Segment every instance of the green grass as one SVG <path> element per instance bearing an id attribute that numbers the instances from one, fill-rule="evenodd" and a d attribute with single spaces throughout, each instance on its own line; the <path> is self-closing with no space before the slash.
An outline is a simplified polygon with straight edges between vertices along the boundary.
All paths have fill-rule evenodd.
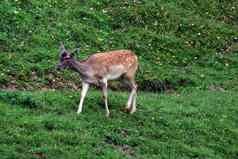
<path id="1" fill-rule="evenodd" d="M 238 120 L 237 116 L 238 110 L 237 104 L 238 100 L 237 92 L 231 91 L 190 91 L 188 90 L 181 93 L 167 94 L 138 93 L 138 111 L 133 115 L 129 115 L 121 111 L 127 100 L 127 93 L 122 93 L 110 92 L 109 104 L 112 114 L 111 118 L 106 118 L 102 100 L 98 91 L 90 91 L 85 102 L 82 114 L 76 115 L 77 106 L 79 102 L 79 93 L 66 91 L 60 92 L 56 91 L 38 92 L 8 92 L 4 91 L 0 92 L 0 150 L 1 158 L 28 158 L 108 158 L 172 158 L 196 158 L 233 159 L 238 157 Z"/>

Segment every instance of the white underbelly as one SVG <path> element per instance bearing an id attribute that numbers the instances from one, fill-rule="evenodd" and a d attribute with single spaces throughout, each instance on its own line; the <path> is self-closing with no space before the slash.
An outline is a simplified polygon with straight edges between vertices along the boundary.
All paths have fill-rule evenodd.
<path id="1" fill-rule="evenodd" d="M 106 79 L 111 80 L 119 78 L 122 74 L 122 73 L 118 74 L 111 74 L 107 75 Z"/>
<path id="2" fill-rule="evenodd" d="M 111 80 L 119 78 L 125 71 L 124 72 L 124 67 L 122 65 L 118 65 L 116 66 L 112 66 L 110 69 L 110 70 L 106 76 L 106 79 Z"/>

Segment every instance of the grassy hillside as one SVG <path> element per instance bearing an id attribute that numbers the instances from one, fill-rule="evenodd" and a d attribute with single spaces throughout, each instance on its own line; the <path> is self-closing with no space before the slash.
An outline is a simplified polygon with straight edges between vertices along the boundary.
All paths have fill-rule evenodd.
<path id="1" fill-rule="evenodd" d="M 238 0 L 232 0 L 125 0 L 47 0 L 43 1 L 35 0 L 0 0 L 0 7 L 0 159 L 24 158 L 28 159 L 79 158 L 136 158 L 140 159 L 149 158 L 175 158 L 233 159 L 238 158 L 238 93 Z M 68 70 L 57 72 L 55 68 L 59 58 L 59 41 L 63 41 L 70 50 L 80 45 L 82 50 L 76 57 L 81 60 L 96 52 L 106 51 L 118 49 L 131 49 L 138 55 L 140 63 L 137 79 L 139 85 L 138 102 L 138 111 L 131 116 L 121 111 L 125 104 L 129 94 L 122 92 L 109 92 L 109 104 L 112 114 L 111 118 L 106 118 L 100 93 L 92 89 L 86 98 L 82 115 L 75 115 L 79 101 L 80 92 L 71 90 L 80 88 L 80 82 L 78 74 Z M 111 88 L 116 89 L 125 87 L 117 83 L 111 83 Z M 144 90 L 155 92 L 169 90 L 165 93 L 145 93 Z"/>
<path id="2" fill-rule="evenodd" d="M 56 64 L 58 60 L 58 46 L 60 41 L 64 41 L 68 48 L 73 48 L 80 44 L 81 48 L 81 53 L 77 56 L 80 60 L 95 52 L 119 49 L 131 49 L 139 56 L 140 62 L 140 69 L 137 78 L 140 85 L 141 89 L 156 90 L 172 89 L 187 86 L 193 86 L 201 88 L 206 88 L 214 85 L 226 88 L 224 85 L 230 85 L 237 84 L 238 50 L 238 22 L 238 2 L 235 0 L 224 1 L 214 0 L 198 1 L 194 0 L 160 0 L 112 1 L 104 0 L 98 1 L 94 0 L 86 1 L 73 0 L 69 1 L 65 0 L 60 1 L 54 0 L 39 1 L 37 0 L 1 0 L 0 5 L 0 54 L 1 52 L 0 65 L 1 70 L 0 77 L 0 88 L 19 89 L 68 88 L 77 88 L 79 85 L 78 76 L 68 71 L 63 73 L 59 73 L 54 70 Z"/>
<path id="3" fill-rule="evenodd" d="M 103 158 L 107 159 L 132 158 L 142 159 L 149 158 L 173 159 L 182 158 L 186 159 L 195 158 L 218 159 L 234 159 L 238 157 L 238 120 L 237 116 L 238 110 L 238 96 L 237 92 L 198 91 L 191 93 L 186 92 L 179 94 L 167 94 L 159 95 L 148 93 L 140 93 L 138 97 L 139 108 L 138 112 L 133 115 L 128 115 L 121 111 L 127 99 L 127 95 L 123 93 L 110 92 L 110 98 L 109 103 L 112 114 L 111 118 L 107 119 L 104 115 L 105 111 L 102 107 L 102 101 L 98 92 L 91 92 L 85 102 L 85 106 L 81 115 L 77 116 L 76 111 L 79 98 L 79 94 L 74 92 L 22 92 L 0 92 L 0 154 L 2 159 L 13 159 L 17 158 L 26 159 L 32 158 L 36 159 L 43 158 L 51 159 L 56 158 Z"/>

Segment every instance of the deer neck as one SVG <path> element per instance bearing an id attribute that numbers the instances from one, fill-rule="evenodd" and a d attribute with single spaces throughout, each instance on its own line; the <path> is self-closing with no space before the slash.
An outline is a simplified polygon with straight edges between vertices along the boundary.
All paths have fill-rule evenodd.
<path id="1" fill-rule="evenodd" d="M 83 62 L 74 60 L 70 61 L 70 68 L 75 71 L 79 73 L 81 75 L 86 75 L 89 70 L 89 69 L 88 65 Z"/>

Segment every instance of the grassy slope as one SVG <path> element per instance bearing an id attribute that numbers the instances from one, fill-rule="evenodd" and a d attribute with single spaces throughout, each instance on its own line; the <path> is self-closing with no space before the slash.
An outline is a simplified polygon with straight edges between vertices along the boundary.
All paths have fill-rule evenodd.
<path id="1" fill-rule="evenodd" d="M 111 1 L 104 0 L 100 1 L 80 1 L 76 0 L 68 1 L 47 0 L 47 1 L 30 0 L 14 1 L 4 0 L 0 2 L 0 50 L 1 54 L 0 63 L 1 70 L 0 79 L 0 88 L 12 87 L 32 89 L 46 87 L 60 88 L 65 87 L 73 88 L 73 85 L 80 85 L 76 75 L 69 72 L 59 73 L 55 72 L 54 68 L 58 60 L 58 45 L 60 41 L 64 41 L 68 47 L 73 48 L 80 42 L 82 53 L 79 55 L 81 59 L 97 51 L 104 51 L 118 49 L 131 49 L 136 52 L 140 59 L 140 69 L 137 79 L 143 89 L 161 89 L 161 82 L 176 87 L 187 85 L 207 87 L 212 84 L 223 85 L 225 81 L 231 80 L 233 82 L 237 81 L 237 77 L 238 57 L 237 53 L 238 47 L 236 38 L 238 37 L 237 19 L 238 3 L 236 0 L 223 1 L 213 0 L 200 1 L 190 0 L 171 1 L 166 0 L 120 1 L 115 0 Z"/>
<path id="2" fill-rule="evenodd" d="M 138 112 L 131 116 L 124 113 L 120 110 L 126 102 L 127 96 L 125 93 L 110 92 L 110 108 L 112 112 L 112 117 L 108 120 L 104 115 L 104 109 L 99 107 L 102 103 L 100 98 L 98 92 L 91 91 L 90 96 L 87 97 L 86 103 L 83 112 L 79 117 L 76 114 L 79 93 L 65 91 L 67 92 L 0 92 L 0 103 L 0 150 L 1 158 L 57 158 L 135 158 L 196 158 L 233 159 L 238 157 L 238 120 L 237 116 L 238 110 L 238 96 L 236 92 L 220 92 L 200 91 L 189 93 L 157 95 L 149 93 L 139 93 L 138 104 Z"/>
<path id="3" fill-rule="evenodd" d="M 189 85 L 194 87 L 179 90 L 180 94 L 165 94 L 159 95 L 148 93 L 140 93 L 138 98 L 138 111 L 135 115 L 130 116 L 120 111 L 127 99 L 126 93 L 111 92 L 109 101 L 113 115 L 111 119 L 105 119 L 102 107 L 103 103 L 98 92 L 92 91 L 86 99 L 83 115 L 76 116 L 75 112 L 79 101 L 79 93 L 67 91 L 43 92 L 24 92 L 18 91 L 12 92 L 0 91 L 0 152 L 1 158 L 76 158 L 80 157 L 95 158 L 216 158 L 237 158 L 238 154 L 237 96 L 238 85 L 237 74 L 238 63 L 237 44 L 238 30 L 237 25 L 238 1 L 234 0 L 225 1 L 211 0 L 202 1 L 188 0 L 149 0 L 129 2 L 128 1 L 106 0 L 99 1 L 93 0 L 89 2 L 76 0 L 66 1 L 48 0 L 44 1 L 34 0 L 1 0 L 0 5 L 0 88 L 23 89 L 71 88 L 75 88 L 79 83 L 77 75 L 67 71 L 60 73 L 55 72 L 54 67 L 58 59 L 58 41 L 65 41 L 67 46 L 72 48 L 81 43 L 82 52 L 78 57 L 82 59 L 94 52 L 115 49 L 128 48 L 134 50 L 140 59 L 140 69 L 137 78 L 141 88 L 145 89 L 160 90 L 165 87 L 184 87 Z"/>

